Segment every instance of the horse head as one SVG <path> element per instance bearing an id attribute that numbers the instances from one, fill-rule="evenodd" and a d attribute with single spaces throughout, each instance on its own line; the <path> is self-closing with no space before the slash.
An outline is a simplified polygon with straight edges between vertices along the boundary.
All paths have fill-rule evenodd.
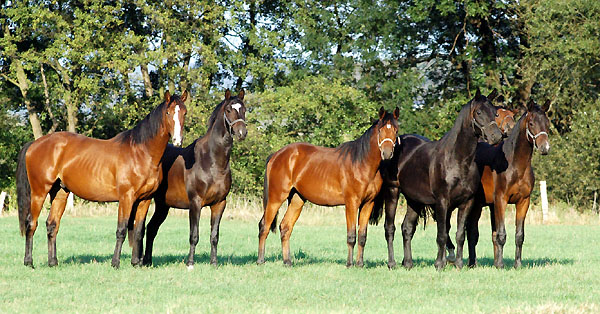
<path id="1" fill-rule="evenodd" d="M 543 155 L 548 154 L 550 147 L 548 132 L 550 123 L 546 113 L 549 108 L 550 102 L 549 100 L 545 103 L 543 107 L 540 107 L 531 99 L 527 106 L 526 121 L 526 128 L 527 140 Z"/>
<path id="2" fill-rule="evenodd" d="M 225 125 L 228 132 L 238 140 L 242 140 L 246 138 L 247 132 L 245 118 L 246 109 L 244 101 L 244 97 L 245 93 L 243 89 L 242 89 L 237 96 L 232 97 L 230 90 L 226 91 L 223 107 Z"/>
<path id="3" fill-rule="evenodd" d="M 184 92 L 180 97 L 176 95 L 170 95 L 168 90 L 165 94 L 166 113 L 164 116 L 164 125 L 166 126 L 173 143 L 176 146 L 181 146 L 183 138 L 182 134 L 185 117 L 187 113 L 187 109 L 184 103 L 188 96 L 188 92 L 184 90 Z"/>
<path id="4" fill-rule="evenodd" d="M 482 95 L 479 88 L 474 98 L 470 101 L 471 107 L 470 115 L 472 126 L 477 137 L 492 145 L 497 144 L 502 138 L 502 133 L 496 122 L 496 118 L 498 118 L 497 110 L 492 104 L 489 98 Z M 490 96 L 493 100 L 495 91 L 494 90 Z"/>
<path id="5" fill-rule="evenodd" d="M 398 127 L 398 122 L 399 110 L 397 106 L 392 114 L 385 111 L 384 107 L 381 107 L 379 111 L 379 120 L 377 121 L 376 128 L 377 133 L 378 145 L 381 155 L 382 160 L 386 160 L 391 158 L 393 154 L 396 142 Z"/>

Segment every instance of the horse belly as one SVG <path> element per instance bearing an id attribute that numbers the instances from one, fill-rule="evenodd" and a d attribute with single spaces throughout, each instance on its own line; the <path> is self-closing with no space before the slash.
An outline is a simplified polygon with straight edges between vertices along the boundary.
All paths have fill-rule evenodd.
<path id="1" fill-rule="evenodd" d="M 93 159 L 84 155 L 79 155 L 83 157 L 73 157 L 68 164 L 67 162 L 59 174 L 59 177 L 68 190 L 72 192 L 76 195 L 84 199 L 92 201 L 118 201 L 119 198 L 117 190 L 116 176 L 113 167 L 113 161 L 107 160 L 102 160 L 106 158 Z"/>
<path id="2" fill-rule="evenodd" d="M 325 180 L 318 182 L 310 182 L 294 185 L 299 194 L 312 203 L 323 206 L 333 206 L 345 204 L 342 188 L 340 187 L 338 182 L 332 181 Z"/>

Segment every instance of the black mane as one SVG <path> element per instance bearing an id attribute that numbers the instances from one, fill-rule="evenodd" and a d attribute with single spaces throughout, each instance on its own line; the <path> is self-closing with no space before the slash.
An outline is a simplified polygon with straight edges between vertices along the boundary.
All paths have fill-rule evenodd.
<path id="1" fill-rule="evenodd" d="M 370 151 L 370 138 L 379 120 L 376 120 L 360 137 L 355 140 L 342 143 L 341 145 L 336 148 L 336 150 L 344 160 L 348 155 L 351 159 L 353 164 L 356 163 L 361 163 L 366 157 Z M 392 120 L 391 114 L 387 113 L 386 114 L 383 119 L 383 121 Z"/>
<path id="2" fill-rule="evenodd" d="M 128 143 L 139 144 L 144 143 L 156 136 L 159 131 L 162 124 L 164 112 L 168 104 L 163 102 L 153 110 L 141 121 L 133 128 L 120 133 L 115 136 L 116 140 L 122 143 Z M 173 94 L 170 99 L 173 101 L 179 101 L 179 96 Z"/>

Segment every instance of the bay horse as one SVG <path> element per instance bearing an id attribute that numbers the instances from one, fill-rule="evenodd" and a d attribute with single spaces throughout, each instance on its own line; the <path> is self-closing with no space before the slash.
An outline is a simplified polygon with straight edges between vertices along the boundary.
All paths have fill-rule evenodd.
<path id="1" fill-rule="evenodd" d="M 336 148 L 321 147 L 305 143 L 297 143 L 289 144 L 268 157 L 265 170 L 263 202 L 264 214 L 259 223 L 259 243 L 257 264 L 264 264 L 265 244 L 269 229 L 274 232 L 279 208 L 284 200 L 288 199 L 288 208 L 280 224 L 281 239 L 284 265 L 291 266 L 289 240 L 294 226 L 306 201 L 323 206 L 345 205 L 348 254 L 346 266 L 353 266 L 353 252 L 356 241 L 356 226 L 358 217 L 358 253 L 356 266 L 363 267 L 363 252 L 366 241 L 368 220 L 373 206 L 373 200 L 381 188 L 382 180 L 378 170 L 381 161 L 392 157 L 394 150 L 398 127 L 399 110 L 396 106 L 393 114 L 386 112 L 382 106 L 379 111 L 379 118 L 356 140 L 344 143 Z"/>
<path id="2" fill-rule="evenodd" d="M 211 233 L 210 237 L 211 249 L 210 263 L 216 266 L 220 221 L 226 205 L 226 198 L 230 190 L 232 181 L 229 161 L 234 137 L 238 140 L 244 140 L 247 134 L 245 118 L 246 108 L 244 101 L 244 89 L 237 96 L 231 97 L 231 92 L 227 90 L 223 101 L 216 106 L 208 121 L 208 129 L 205 135 L 184 148 L 180 148 L 168 145 L 162 158 L 162 167 L 163 179 L 159 187 L 153 196 L 155 201 L 155 211 L 147 227 L 146 248 L 143 260 L 144 265 L 152 265 L 152 255 L 153 243 L 159 228 L 166 218 L 170 207 L 189 209 L 190 235 L 190 249 L 186 264 L 189 269 L 193 268 L 195 249 L 198 242 L 198 223 L 202 207 L 211 206 Z"/>
<path id="3" fill-rule="evenodd" d="M 479 174 L 474 159 L 478 138 L 494 145 L 501 140 L 502 135 L 495 121 L 497 110 L 491 103 L 490 99 L 484 96 L 478 89 L 475 97 L 463 106 L 452 128 L 439 141 L 431 141 L 419 135 L 403 135 L 398 138 L 399 146 L 391 160 L 382 162 L 380 171 L 384 182 L 380 193 L 377 197 L 370 219 L 370 223 L 377 223 L 382 215 L 384 205 L 386 215 L 384 228 L 388 249 L 388 267 L 393 269 L 396 265 L 394 256 L 393 241 L 396 228 L 394 224 L 397 204 L 400 191 L 407 199 L 407 211 L 402 224 L 404 251 L 403 267 L 413 268 L 411 241 L 415 231 L 419 216 L 425 217 L 428 211 L 433 211 L 433 217 L 437 223 L 437 237 L 438 253 L 434 266 L 440 271 L 446 264 L 445 248 L 448 236 L 446 228 L 446 218 L 454 208 L 459 207 L 459 228 L 464 222 L 465 209 L 470 208 L 478 184 Z M 463 233 L 457 232 L 457 241 L 464 236 L 464 226 Z M 494 96 L 494 91 L 489 98 Z"/>
<path id="4" fill-rule="evenodd" d="M 478 223 L 483 206 L 490 206 L 491 215 L 492 239 L 494 250 L 494 265 L 498 268 L 503 268 L 503 247 L 506 241 L 505 218 L 505 212 L 507 204 L 516 204 L 515 235 L 516 249 L 514 267 L 518 268 L 522 265 L 521 255 L 524 238 L 524 222 L 530 203 L 530 196 L 534 187 L 535 179 L 531 163 L 534 147 L 543 155 L 548 154 L 550 148 L 548 132 L 549 128 L 549 120 L 546 114 L 550 104 L 549 100 L 541 108 L 530 100 L 525 112 L 521 117 L 507 139 L 499 145 L 494 147 L 484 143 L 478 143 L 475 160 L 481 173 L 480 184 L 476 194 L 475 201 L 466 225 L 469 250 L 469 260 L 468 265 L 472 267 L 476 265 L 476 252 L 475 248 L 479 238 Z"/>
<path id="5" fill-rule="evenodd" d="M 132 129 L 120 133 L 108 140 L 95 139 L 69 132 L 58 132 L 46 135 L 25 145 L 19 154 L 16 178 L 20 228 L 21 234 L 26 236 L 24 265 L 33 267 L 32 251 L 34 234 L 38 224 L 38 220 L 46 195 L 50 195 L 51 209 L 46 223 L 48 243 L 48 266 L 57 266 L 56 247 L 56 238 L 69 192 L 89 201 L 106 202 L 119 201 L 115 249 L 111 265 L 117 269 L 120 265 L 121 250 L 130 218 L 135 226 L 135 239 L 129 238 L 133 248 L 131 264 L 140 265 L 141 248 L 135 244 L 140 241 L 143 224 L 151 199 L 149 198 L 158 187 L 161 175 L 160 168 L 161 157 L 171 136 L 175 145 L 180 145 L 182 140 L 182 128 L 187 110 L 184 102 L 188 95 L 187 91 L 180 97 L 166 91 L 163 102 Z"/>

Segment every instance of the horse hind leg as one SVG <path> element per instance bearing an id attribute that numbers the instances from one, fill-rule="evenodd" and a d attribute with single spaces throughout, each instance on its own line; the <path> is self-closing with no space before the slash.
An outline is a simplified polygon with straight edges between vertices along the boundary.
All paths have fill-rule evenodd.
<path id="1" fill-rule="evenodd" d="M 26 240 L 24 263 L 25 266 L 33 267 L 33 260 L 32 256 L 33 244 L 33 238 L 38 225 L 38 219 L 42 209 L 45 199 L 51 188 L 53 184 L 41 184 L 37 185 L 31 184 L 31 201 L 30 212 L 27 219 L 26 230 L 25 234 Z"/>
<path id="2" fill-rule="evenodd" d="M 116 233 L 116 241 L 115 248 L 111 264 L 117 270 L 120 266 L 120 259 L 122 248 L 123 243 L 125 239 L 128 227 L 128 222 L 132 210 L 133 202 L 133 196 L 131 192 L 127 194 L 122 196 L 119 201 L 118 216 L 118 221 Z"/>
<path id="3" fill-rule="evenodd" d="M 156 236 L 160 226 L 165 220 L 169 211 L 169 207 L 163 202 L 155 200 L 155 211 L 147 226 L 146 237 L 146 245 L 145 252 L 143 258 L 143 266 L 152 266 L 152 256 L 153 246 L 154 240 Z"/>
<path id="4" fill-rule="evenodd" d="M 57 181 L 50 191 L 51 206 L 49 215 L 46 222 L 48 245 L 48 264 L 50 267 L 58 265 L 56 250 L 56 238 L 60 226 L 60 222 L 65 210 L 68 196 L 69 196 L 70 192 L 60 187 Z"/>
<path id="5" fill-rule="evenodd" d="M 287 191 L 277 186 L 277 191 L 273 189 L 266 192 L 268 196 L 265 202 L 264 214 L 259 223 L 259 232 L 258 236 L 259 240 L 258 251 L 257 264 L 263 264 L 264 262 L 265 246 L 267 237 L 271 226 L 275 224 L 277 216 L 278 211 L 282 204 L 289 195 L 289 192 L 291 189 Z M 269 184 L 269 188 L 273 188 L 274 184 Z"/>
<path id="6" fill-rule="evenodd" d="M 367 234 L 368 220 L 371 215 L 374 204 L 373 202 L 369 202 L 364 204 L 359 213 L 358 226 L 359 224 L 358 235 L 358 247 L 356 267 L 364 267 L 364 249 L 366 244 Z"/>
<path id="7" fill-rule="evenodd" d="M 354 247 L 356 243 L 356 229 L 358 212 L 359 202 L 358 200 L 347 200 L 346 203 L 346 212 L 347 234 L 347 239 L 348 253 L 346 266 L 351 267 L 354 261 L 353 256 Z"/>
<path id="8" fill-rule="evenodd" d="M 280 224 L 280 230 L 282 250 L 283 260 L 284 265 L 288 266 L 292 265 L 290 253 L 290 248 L 289 241 L 294 226 L 302 210 L 305 201 L 298 193 L 294 193 L 288 198 L 289 202 L 287 210 Z"/>
<path id="9" fill-rule="evenodd" d="M 222 200 L 222 201 L 215 204 L 211 206 L 211 232 L 210 239 L 211 247 L 210 264 L 217 267 L 217 250 L 219 239 L 219 233 L 220 223 L 224 210 L 226 206 L 226 200 Z"/>
<path id="10" fill-rule="evenodd" d="M 407 211 L 404 218 L 403 222 L 401 226 L 402 230 L 403 242 L 404 257 L 402 263 L 405 268 L 410 269 L 413 267 L 412 251 L 411 244 L 412 238 L 416 230 L 417 222 L 418 224 L 419 212 L 423 212 L 424 208 L 422 205 L 414 204 L 407 200 Z"/>

